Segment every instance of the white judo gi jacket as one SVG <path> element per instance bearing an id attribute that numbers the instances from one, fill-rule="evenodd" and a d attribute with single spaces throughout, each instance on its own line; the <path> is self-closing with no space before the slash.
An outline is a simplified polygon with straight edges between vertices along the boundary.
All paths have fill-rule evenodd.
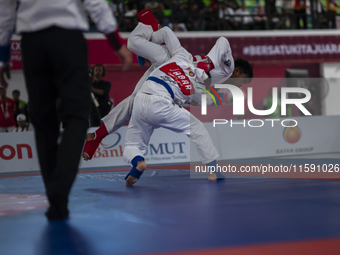
<path id="1" fill-rule="evenodd" d="M 152 64 L 139 81 L 136 86 L 133 93 L 112 109 L 109 114 L 102 119 L 109 134 L 111 134 L 129 121 L 131 117 L 133 102 L 135 96 L 151 73 L 158 67 L 163 64 L 172 57 L 172 54 L 176 53 L 176 49 L 182 48 L 177 37 L 173 33 L 164 38 L 165 45 L 154 43 L 158 40 L 159 42 L 161 37 L 157 32 L 153 32 L 152 27 L 141 23 L 139 23 L 136 28 L 132 31 L 128 40 L 128 48 L 136 54 L 149 60 Z M 227 39 L 221 36 L 207 55 L 211 59 L 214 64 L 215 68 L 210 72 L 211 76 L 211 81 L 208 79 L 204 81 L 212 86 L 218 83 L 222 83 L 230 77 L 234 69 L 234 63 L 229 43 Z M 194 100 L 200 101 L 196 94 L 190 98 Z M 193 62 L 193 66 L 197 66 L 197 62 Z M 199 57 L 196 61 L 202 61 Z M 192 56 L 187 52 L 188 55 Z"/>
<path id="2" fill-rule="evenodd" d="M 218 153 L 210 138 L 208 133 L 203 124 L 180 105 L 193 100 L 200 101 L 200 94 L 205 93 L 201 88 L 205 88 L 204 81 L 208 77 L 203 70 L 195 67 L 192 61 L 192 56 L 180 44 L 166 43 L 172 40 L 178 39 L 169 28 L 165 27 L 152 34 L 151 39 L 153 43 L 160 44 L 165 43 L 172 58 L 150 73 L 150 75 L 139 90 L 134 98 L 132 114 L 127 133 L 124 154 L 126 161 L 130 163 L 132 159 L 138 156 L 143 156 L 147 149 L 149 141 L 154 129 L 161 127 L 189 136 L 194 144 L 203 163 L 209 163 L 218 158 Z"/>

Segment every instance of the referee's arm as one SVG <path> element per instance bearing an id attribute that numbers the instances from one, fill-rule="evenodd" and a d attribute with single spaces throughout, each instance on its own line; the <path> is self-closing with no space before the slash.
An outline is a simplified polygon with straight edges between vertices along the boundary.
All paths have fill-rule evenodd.
<path id="1" fill-rule="evenodd" d="M 98 30 L 105 34 L 111 47 L 113 48 L 120 59 L 124 64 L 124 70 L 128 69 L 132 62 L 132 54 L 127 48 L 119 34 L 118 24 L 116 20 L 113 16 L 106 2 L 102 0 L 85 0 L 84 3 L 85 10 L 89 13 L 91 18 L 96 25 Z"/>

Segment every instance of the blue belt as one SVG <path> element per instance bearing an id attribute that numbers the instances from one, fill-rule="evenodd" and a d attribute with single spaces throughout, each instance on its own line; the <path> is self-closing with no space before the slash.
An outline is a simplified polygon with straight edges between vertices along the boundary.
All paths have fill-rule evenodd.
<path id="1" fill-rule="evenodd" d="M 146 80 L 150 80 L 160 84 L 164 86 L 167 90 L 171 96 L 172 99 L 174 99 L 174 94 L 172 90 L 168 84 L 164 81 L 156 77 L 150 76 L 152 77 L 150 77 Z"/>

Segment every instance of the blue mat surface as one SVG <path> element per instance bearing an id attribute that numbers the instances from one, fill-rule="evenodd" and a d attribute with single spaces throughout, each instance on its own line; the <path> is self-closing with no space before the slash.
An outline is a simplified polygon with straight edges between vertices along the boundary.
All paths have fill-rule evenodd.
<path id="1" fill-rule="evenodd" d="M 147 170 L 135 187 L 125 187 L 124 178 L 127 172 L 108 172 L 79 174 L 70 197 L 70 219 L 66 221 L 48 223 L 44 216 L 45 209 L 31 211 L 0 217 L 0 254 L 6 255 L 93 254 L 101 255 L 108 254 L 133 254 L 157 252 L 163 252 L 220 247 L 225 247 L 336 237 L 340 237 L 340 182 L 332 180 L 311 180 L 268 178 L 235 178 L 217 182 L 210 182 L 204 179 L 190 179 L 189 171 L 174 169 Z M 0 194 L 44 194 L 41 176 L 20 176 L 8 178 L 0 178 Z"/>

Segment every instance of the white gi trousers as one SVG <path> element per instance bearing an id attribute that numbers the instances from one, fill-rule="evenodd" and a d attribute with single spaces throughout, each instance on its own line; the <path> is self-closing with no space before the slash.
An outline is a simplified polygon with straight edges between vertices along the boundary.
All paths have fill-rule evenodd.
<path id="1" fill-rule="evenodd" d="M 108 134 L 110 134 L 117 130 L 121 127 L 128 123 L 131 117 L 132 110 L 135 96 L 143 84 L 150 74 L 155 68 L 151 67 L 145 72 L 145 73 L 139 81 L 136 86 L 133 93 L 122 101 L 110 111 L 108 115 L 107 115 L 101 119 L 105 126 L 108 132 Z"/>
<path id="2" fill-rule="evenodd" d="M 149 141 L 154 129 L 162 127 L 173 131 L 177 133 L 186 135 L 191 138 L 196 147 L 201 160 L 205 164 L 209 163 L 217 159 L 219 155 L 207 131 L 202 122 L 195 117 L 188 111 L 173 102 L 171 98 L 159 95 L 147 94 L 139 91 L 135 96 L 131 119 L 127 130 L 124 154 L 124 158 L 129 164 L 133 158 L 137 156 L 142 156 L 145 154 Z"/>
<path id="3" fill-rule="evenodd" d="M 171 58 L 171 56 L 167 48 L 170 47 L 177 49 L 176 47 L 180 47 L 180 43 L 179 43 L 177 38 L 169 39 L 167 47 L 160 45 L 153 43 L 149 41 L 153 32 L 152 27 L 141 23 L 139 23 L 137 27 L 132 31 L 128 40 L 128 47 L 130 51 L 149 60 L 153 65 L 146 71 L 142 77 L 138 82 L 133 92 L 130 96 L 126 98 L 122 101 L 110 111 L 108 115 L 107 115 L 101 119 L 105 126 L 109 135 L 130 121 L 131 115 L 134 98 L 136 94 L 149 76 L 155 69 L 166 61 Z"/>

